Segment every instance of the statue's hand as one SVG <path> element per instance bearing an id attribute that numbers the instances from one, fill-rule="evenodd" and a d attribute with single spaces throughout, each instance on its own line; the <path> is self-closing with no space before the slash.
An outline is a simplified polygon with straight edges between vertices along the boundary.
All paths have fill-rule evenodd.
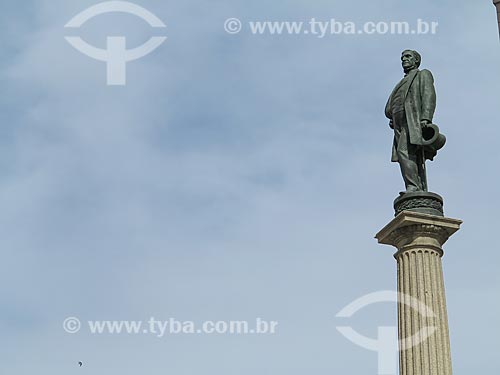
<path id="1" fill-rule="evenodd" d="M 393 120 L 390 120 L 389 125 L 390 128 L 393 129 L 394 129 L 394 127 Z"/>

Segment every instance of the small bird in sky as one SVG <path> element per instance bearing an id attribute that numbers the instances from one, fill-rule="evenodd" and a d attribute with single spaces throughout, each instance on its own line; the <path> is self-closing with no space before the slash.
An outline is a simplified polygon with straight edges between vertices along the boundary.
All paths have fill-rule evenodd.
<path id="1" fill-rule="evenodd" d="M 78 363 L 81 368 L 83 364 L 80 360 Z"/>

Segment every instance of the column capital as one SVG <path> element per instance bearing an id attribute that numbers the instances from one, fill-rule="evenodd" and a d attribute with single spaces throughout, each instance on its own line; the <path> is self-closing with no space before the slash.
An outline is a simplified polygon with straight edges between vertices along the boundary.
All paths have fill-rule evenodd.
<path id="1" fill-rule="evenodd" d="M 394 246 L 401 252 L 407 250 L 418 248 L 437 251 L 442 255 L 442 251 L 441 247 L 448 239 L 452 235 L 460 229 L 461 220 L 409 211 L 404 211 L 399 214 L 379 232 L 375 237 L 379 243 Z"/>

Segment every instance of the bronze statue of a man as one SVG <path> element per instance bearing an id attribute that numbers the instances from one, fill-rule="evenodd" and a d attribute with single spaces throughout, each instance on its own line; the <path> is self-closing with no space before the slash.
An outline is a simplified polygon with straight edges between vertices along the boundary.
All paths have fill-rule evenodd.
<path id="1" fill-rule="evenodd" d="M 411 50 L 404 50 L 401 59 L 405 76 L 396 86 L 392 92 L 385 108 L 385 116 L 390 119 L 389 125 L 394 131 L 394 138 L 392 156 L 392 161 L 399 163 L 406 188 L 406 192 L 427 191 L 427 183 L 425 169 L 425 159 L 433 159 L 436 150 L 426 148 L 423 134 L 432 127 L 437 128 L 432 122 L 436 104 L 436 95 L 432 73 L 428 70 L 418 70 L 422 59 L 418 52 Z"/>

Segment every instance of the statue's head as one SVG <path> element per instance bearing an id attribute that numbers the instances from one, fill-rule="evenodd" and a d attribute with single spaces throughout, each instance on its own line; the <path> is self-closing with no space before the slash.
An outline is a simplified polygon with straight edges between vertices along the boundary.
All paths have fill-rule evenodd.
<path id="1" fill-rule="evenodd" d="M 408 72 L 414 69 L 419 67 L 421 62 L 421 56 L 417 51 L 413 50 L 406 50 L 402 52 L 401 60 L 402 62 L 402 66 L 405 72 Z"/>

